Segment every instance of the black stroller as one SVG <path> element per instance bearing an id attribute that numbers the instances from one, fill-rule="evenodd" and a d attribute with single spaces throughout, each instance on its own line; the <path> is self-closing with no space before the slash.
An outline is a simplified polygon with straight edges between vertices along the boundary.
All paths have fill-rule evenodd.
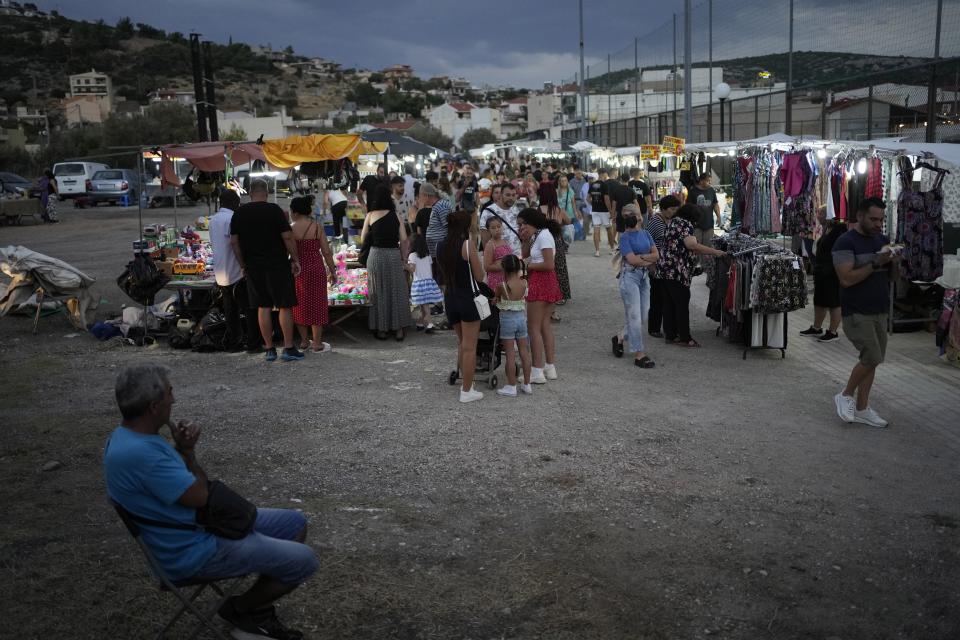
<path id="1" fill-rule="evenodd" d="M 491 299 L 491 315 L 485 319 L 481 321 L 476 348 L 476 378 L 481 380 L 485 379 L 491 389 L 498 389 L 499 379 L 496 372 L 503 361 L 505 352 L 500 340 L 499 329 L 500 325 L 499 310 L 492 302 L 492 295 L 488 295 Z M 448 380 L 450 385 L 455 385 L 461 377 L 459 367 L 450 373 Z M 484 283 L 479 283 L 482 291 L 486 294 L 493 294 Z M 519 374 L 519 362 L 517 368 Z"/>

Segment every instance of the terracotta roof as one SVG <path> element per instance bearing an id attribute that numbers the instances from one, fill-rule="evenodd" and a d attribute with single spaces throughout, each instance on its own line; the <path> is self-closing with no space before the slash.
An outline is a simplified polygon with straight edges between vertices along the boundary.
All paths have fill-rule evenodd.
<path id="1" fill-rule="evenodd" d="M 386 122 L 378 123 L 371 123 L 372 127 L 380 129 L 399 130 L 404 131 L 411 128 L 417 124 L 417 120 L 409 119 L 411 120 Z"/>
<path id="2" fill-rule="evenodd" d="M 476 106 L 470 103 L 458 102 L 453 102 L 448 104 L 458 112 L 466 112 L 476 108 Z"/>
<path id="3" fill-rule="evenodd" d="M 507 101 L 507 104 L 527 104 L 528 99 L 526 98 L 528 97 L 516 97 L 518 98 L 514 98 Z"/>

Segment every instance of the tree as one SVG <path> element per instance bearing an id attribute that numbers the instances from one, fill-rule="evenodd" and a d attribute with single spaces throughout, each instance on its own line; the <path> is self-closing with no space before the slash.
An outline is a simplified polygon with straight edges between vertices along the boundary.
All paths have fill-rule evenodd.
<path id="1" fill-rule="evenodd" d="M 483 145 L 497 142 L 497 138 L 493 132 L 487 128 L 478 128 L 469 130 L 462 135 L 459 142 L 459 146 L 464 149 L 472 149 L 482 147 Z"/>
<path id="2" fill-rule="evenodd" d="M 221 129 L 220 132 L 219 139 L 225 141 L 245 141 L 248 139 L 245 130 L 234 121 L 227 132 Z"/>
<path id="3" fill-rule="evenodd" d="M 134 27 L 130 17 L 121 17 L 116 24 L 116 33 L 120 39 L 125 40 L 132 38 L 134 35 Z"/>
<path id="4" fill-rule="evenodd" d="M 356 84 L 348 95 L 348 100 L 355 102 L 359 106 L 381 106 L 381 92 L 368 83 L 364 82 Z"/>
<path id="5" fill-rule="evenodd" d="M 449 137 L 445 135 L 437 128 L 425 123 L 418 123 L 406 131 L 405 135 L 409 137 L 434 147 L 447 151 L 453 146 L 453 140 Z"/>

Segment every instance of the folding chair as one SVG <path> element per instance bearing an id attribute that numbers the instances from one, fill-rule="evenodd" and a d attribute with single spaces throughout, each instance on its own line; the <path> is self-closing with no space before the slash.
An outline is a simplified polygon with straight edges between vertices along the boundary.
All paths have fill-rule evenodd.
<path id="1" fill-rule="evenodd" d="M 229 640 L 214 621 L 214 617 L 221 606 L 237 589 L 246 575 L 211 580 L 199 579 L 190 579 L 179 581 L 170 580 L 157 560 L 141 537 L 141 530 L 133 515 L 114 500 L 109 501 L 145 556 L 154 576 L 159 582 L 160 589 L 174 594 L 182 602 L 179 609 L 156 636 L 156 640 L 161 640 L 186 611 L 190 611 L 199 621 L 187 640 L 193 640 L 206 626 L 219 640 Z M 219 596 L 216 601 L 205 613 L 194 602 L 208 586 Z M 191 593 L 187 593 L 190 587 L 197 587 Z M 227 583 L 222 589 L 219 583 Z"/>

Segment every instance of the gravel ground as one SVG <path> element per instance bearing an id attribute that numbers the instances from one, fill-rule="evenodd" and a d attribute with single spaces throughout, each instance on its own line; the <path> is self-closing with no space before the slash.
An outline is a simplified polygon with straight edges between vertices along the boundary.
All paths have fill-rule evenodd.
<path id="1" fill-rule="evenodd" d="M 204 427 L 198 455 L 211 477 L 221 477 L 260 505 L 301 508 L 311 519 L 311 541 L 323 563 L 316 577 L 281 603 L 281 616 L 313 638 L 830 638 L 960 638 L 960 476 L 956 452 L 895 406 L 883 407 L 893 427 L 883 430 L 841 425 L 829 407 L 837 383 L 807 363 L 774 352 L 754 353 L 744 362 L 738 349 L 717 338 L 703 312 L 705 289 L 695 282 L 692 315 L 702 350 L 650 345 L 657 369 L 643 371 L 610 356 L 609 337 L 622 321 L 622 307 L 606 261 L 578 242 L 569 259 L 574 300 L 559 311 L 558 380 L 514 400 L 489 394 L 480 402 L 461 406 L 446 379 L 454 362 L 453 332 L 410 336 L 404 344 L 372 340 L 357 322 L 358 346 L 330 333 L 335 352 L 293 363 L 268 364 L 247 354 L 194 354 L 158 346 L 139 348 L 77 336 L 62 316 L 44 318 L 35 337 L 27 317 L 0 320 L 0 366 L 3 374 L 0 496 L 9 512 L 0 525 L 0 587 L 5 626 L 25 638 L 149 637 L 174 602 L 146 579 L 141 557 L 105 501 L 100 464 L 103 441 L 119 419 L 112 397 L 113 376 L 126 364 L 152 359 L 174 369 L 175 418 L 193 418 Z M 60 226 L 0 228 L 0 245 L 19 244 L 65 260 L 97 277 L 101 317 L 112 317 L 126 300 L 113 281 L 127 261 L 137 225 L 135 209 L 64 210 Z M 172 221 L 171 211 L 149 212 L 144 222 Z"/>

